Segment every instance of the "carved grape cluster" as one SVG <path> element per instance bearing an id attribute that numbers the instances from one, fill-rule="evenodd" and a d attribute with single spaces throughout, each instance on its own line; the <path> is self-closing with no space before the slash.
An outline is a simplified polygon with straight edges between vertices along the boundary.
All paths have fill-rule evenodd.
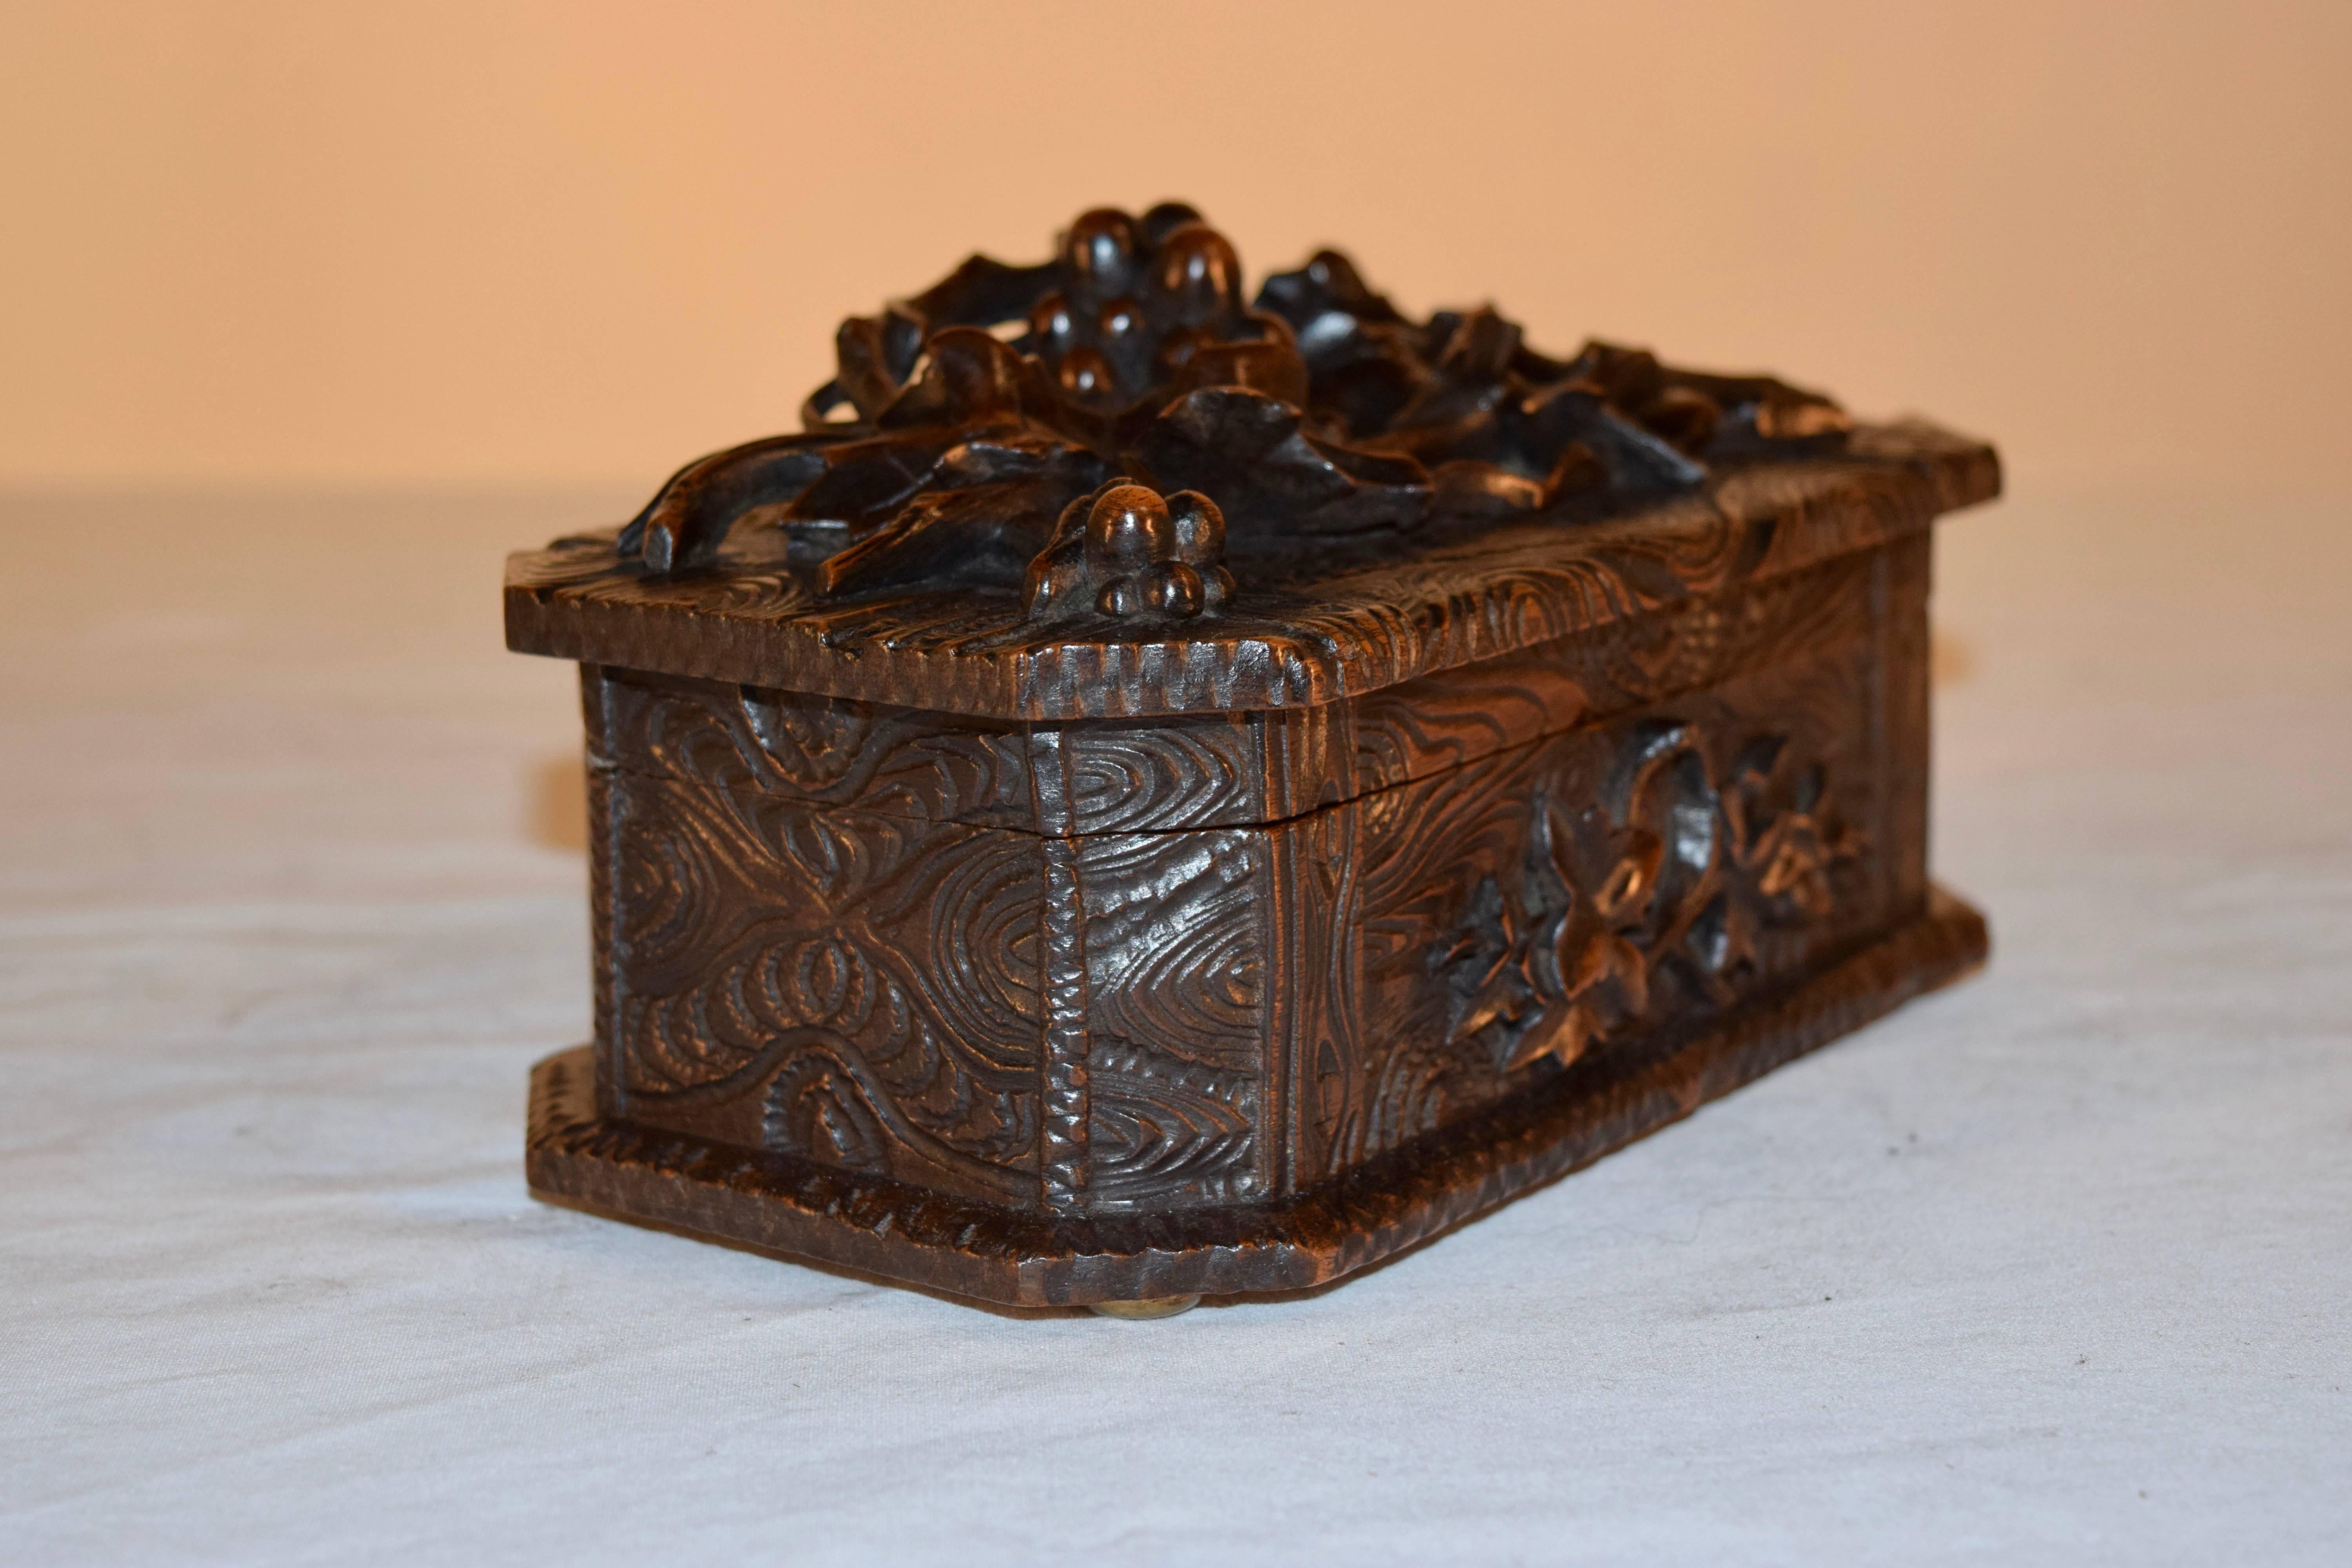
<path id="1" fill-rule="evenodd" d="M 1282 320 L 1251 310 L 1244 297 L 1241 262 L 1231 242 L 1187 206 L 1171 203 L 1156 206 L 1138 219 L 1112 208 L 1082 214 L 1063 237 L 1059 251 L 1060 286 L 1043 295 L 1027 312 L 1027 333 L 1015 345 L 1039 358 L 1070 403 L 1096 414 L 1117 416 L 1147 398 L 1160 402 L 1194 385 L 1244 385 L 1298 402 L 1307 393 L 1306 371 Z"/>
<path id="2" fill-rule="evenodd" d="M 1139 555 L 1091 562 L 1096 589 L 1072 597 L 1058 557 L 1044 568 L 1058 585 L 1041 601 L 1034 584 L 1068 505 L 1122 475 L 1161 494 L 1201 493 L 1240 541 L 1330 539 L 1397 542 L 1519 516 L 1574 522 L 1705 481 L 1710 462 L 1806 454 L 1839 441 L 1849 422 L 1830 400 L 1765 377 L 1705 375 L 1664 365 L 1647 353 L 1593 342 L 1570 360 L 1541 355 L 1491 306 L 1411 320 L 1367 285 L 1344 256 L 1327 250 L 1247 296 L 1235 248 L 1188 205 L 1165 202 L 1138 216 L 1106 207 L 1080 215 L 1045 263 L 1016 267 L 975 255 L 933 288 L 840 324 L 836 373 L 803 404 L 803 430 L 719 452 L 677 472 L 618 537 L 619 554 L 662 573 L 711 563 L 737 521 L 755 517 L 789 533 L 792 557 L 824 595 L 1027 585 L 1032 614 L 1196 614 L 1213 609 L 1219 594 L 1196 560 L 1158 549 L 1139 523 Z"/>
<path id="3" fill-rule="evenodd" d="M 1146 615 L 1189 618 L 1221 608 L 1234 590 L 1231 574 L 1220 562 L 1225 533 L 1223 516 L 1209 498 L 1190 489 L 1164 498 L 1150 489 L 1122 478 L 1072 503 L 1063 511 L 1053 538 L 1028 568 L 1025 600 L 1032 617 L 1094 612 L 1118 619 Z"/>

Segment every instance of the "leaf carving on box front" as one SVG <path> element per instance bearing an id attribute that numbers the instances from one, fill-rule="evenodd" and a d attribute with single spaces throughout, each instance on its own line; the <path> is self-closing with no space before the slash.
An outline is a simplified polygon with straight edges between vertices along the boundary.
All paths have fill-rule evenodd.
<path id="1" fill-rule="evenodd" d="M 1561 1066 L 1659 1021 L 1653 991 L 1662 965 L 1692 976 L 1707 1002 L 1728 1003 L 1754 980 L 1756 931 L 1830 915 L 1832 868 L 1859 855 L 1859 837 L 1826 811 L 1826 767 L 1799 764 L 1787 735 L 1760 735 L 1739 749 L 1720 784 L 1704 736 L 1692 725 L 1659 720 L 1633 727 L 1601 797 L 1574 807 L 1539 785 L 1529 802 L 1518 865 L 1478 878 L 1455 921 L 1428 959 L 1447 996 L 1449 1042 L 1475 1044 L 1506 1074 L 1549 1058 Z"/>
<path id="2" fill-rule="evenodd" d="M 1769 734 L 1752 738 L 1733 758 L 1720 798 L 1724 834 L 1723 874 L 1711 900 L 1692 922 L 1685 945 L 1696 962 L 1694 968 L 1711 1001 L 1727 1005 L 1753 978 L 1760 933 L 1826 920 L 1833 913 L 1835 868 L 1858 858 L 1865 847 L 1863 834 L 1844 822 L 1829 803 L 1826 766 L 1800 759 L 1786 736 Z"/>

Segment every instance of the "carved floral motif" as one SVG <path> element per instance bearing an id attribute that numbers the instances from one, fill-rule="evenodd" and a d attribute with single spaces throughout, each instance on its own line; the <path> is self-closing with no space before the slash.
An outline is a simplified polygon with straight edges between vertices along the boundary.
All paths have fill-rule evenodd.
<path id="1" fill-rule="evenodd" d="M 1634 731 L 1604 798 L 1578 808 L 1538 787 L 1528 809 L 1523 854 L 1512 875 L 1481 877 L 1454 928 L 1429 955 L 1448 993 L 1449 1043 L 1482 1043 L 1499 1071 L 1512 1072 L 1548 1058 L 1564 1065 L 1652 1021 L 1652 976 L 1669 964 L 1711 1001 L 1727 1002 L 1743 987 L 1754 967 L 1757 931 L 1831 913 L 1831 868 L 1860 854 L 1860 836 L 1823 811 L 1825 769 L 1797 766 L 1786 736 L 1761 735 L 1739 751 L 1725 782 L 1717 784 L 1696 726 L 1659 721 Z"/>

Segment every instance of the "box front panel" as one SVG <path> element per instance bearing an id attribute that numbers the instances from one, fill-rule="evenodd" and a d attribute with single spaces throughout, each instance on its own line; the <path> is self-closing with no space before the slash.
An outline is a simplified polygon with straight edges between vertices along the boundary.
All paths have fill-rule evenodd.
<path id="1" fill-rule="evenodd" d="M 1786 640 L 1715 684 L 1367 796 L 1351 805 L 1358 973 L 1354 1029 L 1331 1035 L 1331 1062 L 1303 1064 L 1297 1184 L 1305 1186 L 1541 1082 L 1580 1057 L 1714 1016 L 1789 984 L 1918 910 L 1925 891 L 1925 552 L 1906 549 L 1861 559 L 1831 577 Z M 1412 736 L 1435 735 L 1445 710 L 1427 702 Z M 1461 691 L 1475 693 L 1488 672 L 1464 671 Z M 1718 612 L 1735 619 L 1757 615 L 1736 602 Z"/>

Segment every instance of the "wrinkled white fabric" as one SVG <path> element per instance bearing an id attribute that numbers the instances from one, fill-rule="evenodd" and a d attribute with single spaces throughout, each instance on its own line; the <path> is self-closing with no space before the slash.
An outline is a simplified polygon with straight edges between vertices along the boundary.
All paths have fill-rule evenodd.
<path id="1" fill-rule="evenodd" d="M 0 1562 L 48 1563 L 2352 1563 L 2352 505 L 2110 497 L 2015 500 L 1947 525 L 1938 584 L 1937 869 L 1993 919 L 1991 968 L 1447 1239 L 1331 1292 L 1139 1324 L 1001 1315 L 533 1204 L 519 1170 L 526 1069 L 586 1035 L 588 997 L 572 673 L 499 648 L 499 552 L 618 512 L 629 499 L 17 498 L 5 503 L 0 773 Z"/>

